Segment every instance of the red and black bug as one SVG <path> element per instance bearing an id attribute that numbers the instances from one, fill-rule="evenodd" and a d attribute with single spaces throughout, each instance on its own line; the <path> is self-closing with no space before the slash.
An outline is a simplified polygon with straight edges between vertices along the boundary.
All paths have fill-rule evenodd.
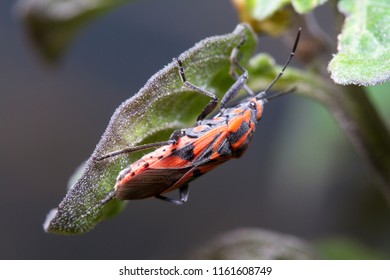
<path id="1" fill-rule="evenodd" d="M 220 104 L 220 108 L 216 115 L 209 119 L 205 118 L 218 106 L 218 99 L 214 94 L 187 81 L 181 59 L 176 59 L 180 77 L 184 85 L 188 88 L 210 97 L 210 101 L 197 118 L 196 126 L 175 131 L 167 141 L 131 147 L 104 155 L 95 159 L 99 161 L 125 153 L 129 153 L 150 148 L 159 148 L 147 154 L 120 172 L 114 190 L 100 203 L 104 204 L 114 198 L 122 200 L 129 200 L 155 197 L 178 205 L 188 201 L 188 185 L 191 181 L 213 169 L 228 160 L 240 157 L 246 150 L 255 130 L 256 123 L 261 119 L 264 105 L 272 96 L 267 96 L 272 87 L 283 74 L 295 53 L 300 35 L 299 30 L 291 53 L 281 71 L 265 90 L 257 94 L 253 93 L 246 85 L 248 74 L 247 70 L 239 64 L 237 57 L 240 46 L 244 43 L 245 39 L 232 51 L 230 58 L 231 63 L 230 74 L 236 81 L 225 94 Z M 226 106 L 243 88 L 249 96 L 231 108 Z M 163 195 L 179 188 L 180 199 L 176 200 Z M 237 74 L 237 69 L 243 74 Z"/>

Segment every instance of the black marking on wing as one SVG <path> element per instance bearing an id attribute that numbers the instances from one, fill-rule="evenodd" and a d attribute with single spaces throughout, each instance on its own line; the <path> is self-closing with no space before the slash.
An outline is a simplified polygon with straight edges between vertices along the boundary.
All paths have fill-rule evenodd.
<path id="1" fill-rule="evenodd" d="M 191 161 L 195 158 L 194 151 L 194 146 L 192 143 L 187 145 L 182 148 L 176 150 L 171 154 L 174 156 L 178 156 L 182 159 L 186 161 Z"/>
<path id="2" fill-rule="evenodd" d="M 249 126 L 248 122 L 242 122 L 242 123 L 239 128 L 238 128 L 236 132 L 230 132 L 227 136 L 228 141 L 232 144 L 236 143 L 239 139 L 240 139 L 250 130 L 250 126 Z"/>
<path id="3" fill-rule="evenodd" d="M 218 153 L 222 156 L 230 156 L 232 153 L 232 151 L 229 141 L 225 140 L 220 147 L 219 146 Z"/>

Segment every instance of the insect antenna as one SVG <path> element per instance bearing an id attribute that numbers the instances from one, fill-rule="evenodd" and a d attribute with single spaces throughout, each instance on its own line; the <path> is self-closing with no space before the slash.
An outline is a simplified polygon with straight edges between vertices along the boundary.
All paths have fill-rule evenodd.
<path id="1" fill-rule="evenodd" d="M 263 97 L 263 103 L 266 103 L 271 100 L 286 94 L 288 94 L 293 92 L 298 88 L 294 86 L 294 87 L 291 88 L 285 91 L 281 91 L 274 93 L 271 95 L 267 97 Z"/>
<path id="2" fill-rule="evenodd" d="M 282 69 L 275 78 L 268 86 L 266 89 L 258 94 L 257 94 L 256 98 L 257 100 L 264 99 L 272 99 L 282 94 L 293 91 L 294 90 L 289 90 L 286 92 L 281 92 L 268 98 L 266 98 L 266 96 L 273 86 L 279 79 L 284 73 L 285 70 L 294 56 L 297 48 L 298 43 L 300 38 L 301 28 L 299 28 L 292 50 L 287 60 Z"/>

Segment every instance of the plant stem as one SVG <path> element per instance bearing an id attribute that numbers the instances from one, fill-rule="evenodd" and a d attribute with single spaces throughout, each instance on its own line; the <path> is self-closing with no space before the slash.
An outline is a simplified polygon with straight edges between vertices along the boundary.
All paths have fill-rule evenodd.
<path id="1" fill-rule="evenodd" d="M 324 79 L 315 74 L 305 74 L 301 72 L 302 77 L 306 77 L 298 88 L 297 92 L 304 96 L 312 98 L 321 103 L 326 107 L 336 120 L 339 125 L 346 134 L 358 152 L 372 167 L 378 176 L 381 189 L 390 204 L 390 135 L 389 131 L 365 92 L 364 87 L 335 85 L 330 79 Z"/>
<path id="2" fill-rule="evenodd" d="M 329 110 L 342 128 L 348 136 L 350 140 L 357 150 L 370 164 L 379 176 L 381 188 L 390 203 L 390 135 L 388 129 L 372 104 L 363 88 L 358 86 L 334 86 L 339 90 L 327 92 L 327 97 L 324 104 Z"/>
<path id="3" fill-rule="evenodd" d="M 301 94 L 315 99 L 324 105 L 334 117 L 340 126 L 346 134 L 358 152 L 373 168 L 377 173 L 382 190 L 390 205 L 390 134 L 388 129 L 368 97 L 363 87 L 351 85 L 347 86 L 336 85 L 329 77 L 326 66 L 332 53 L 332 48 L 314 34 L 307 33 L 302 42 L 304 47 L 316 45 L 309 57 L 307 53 L 299 57 L 310 61 L 313 68 L 318 74 L 310 74 L 306 71 L 301 72 L 307 79 L 301 81 L 307 85 L 299 86 L 297 92 L 301 91 Z M 334 13 L 340 30 L 343 20 L 341 14 L 337 12 Z M 332 7 L 336 11 L 337 1 L 331 1 Z M 304 26 L 306 23 L 301 20 L 298 24 Z M 310 30 L 306 25 L 305 29 Z"/>

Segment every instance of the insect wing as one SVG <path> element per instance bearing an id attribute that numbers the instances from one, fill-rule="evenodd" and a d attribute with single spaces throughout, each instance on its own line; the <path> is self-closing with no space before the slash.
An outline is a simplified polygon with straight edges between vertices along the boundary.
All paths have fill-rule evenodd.
<path id="1" fill-rule="evenodd" d="M 205 164 L 198 166 L 192 168 L 185 174 L 173 185 L 168 189 L 163 192 L 167 193 L 172 191 L 187 183 L 188 183 L 194 180 L 200 176 L 210 171 L 218 166 L 227 160 L 227 158 L 225 159 L 217 160 L 205 163 Z"/>
<path id="2" fill-rule="evenodd" d="M 156 169 L 150 168 L 137 175 L 126 181 L 118 182 L 116 189 L 116 197 L 120 199 L 125 200 L 141 199 L 151 197 L 158 195 L 162 193 L 168 189 L 183 177 L 192 167 L 187 168 L 177 169 Z"/>

